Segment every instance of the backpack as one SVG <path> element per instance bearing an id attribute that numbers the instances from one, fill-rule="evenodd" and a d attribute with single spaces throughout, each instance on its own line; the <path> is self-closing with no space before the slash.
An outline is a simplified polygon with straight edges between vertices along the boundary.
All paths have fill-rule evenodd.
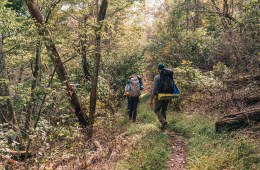
<path id="1" fill-rule="evenodd" d="M 134 76 L 130 78 L 129 82 L 130 88 L 130 92 L 129 97 L 139 97 L 141 94 L 140 89 L 141 91 L 140 85 L 140 81 L 138 77 L 139 76 Z"/>
<path id="2" fill-rule="evenodd" d="M 125 89 L 124 95 L 127 96 L 129 96 L 131 89 L 130 84 L 126 84 Z"/>
<path id="3" fill-rule="evenodd" d="M 163 69 L 160 73 L 160 79 L 158 85 L 158 93 L 174 93 L 174 87 L 176 86 L 173 79 L 173 71 L 169 69 Z"/>

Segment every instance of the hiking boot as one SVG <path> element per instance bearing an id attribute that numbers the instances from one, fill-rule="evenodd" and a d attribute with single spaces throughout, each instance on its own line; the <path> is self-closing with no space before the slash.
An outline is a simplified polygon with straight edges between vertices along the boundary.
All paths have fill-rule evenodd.
<path id="1" fill-rule="evenodd" d="M 166 129 L 167 123 L 168 122 L 164 122 L 161 126 L 162 131 L 163 130 Z"/>

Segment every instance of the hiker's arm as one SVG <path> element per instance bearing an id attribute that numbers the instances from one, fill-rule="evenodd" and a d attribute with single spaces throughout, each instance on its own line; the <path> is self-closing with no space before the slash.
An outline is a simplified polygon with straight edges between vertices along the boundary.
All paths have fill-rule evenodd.
<path id="1" fill-rule="evenodd" d="M 154 80 L 153 88 L 151 92 L 150 102 L 150 106 L 154 105 L 153 104 L 154 98 L 156 94 L 158 84 L 157 77 L 155 77 Z"/>
<path id="2" fill-rule="evenodd" d="M 144 90 L 144 86 L 142 80 L 142 78 L 138 76 L 137 75 L 140 85 L 140 89 L 143 90 Z"/>
<path id="3" fill-rule="evenodd" d="M 153 106 L 153 102 L 154 98 L 155 95 L 151 94 L 150 101 L 150 106 L 152 107 Z"/>

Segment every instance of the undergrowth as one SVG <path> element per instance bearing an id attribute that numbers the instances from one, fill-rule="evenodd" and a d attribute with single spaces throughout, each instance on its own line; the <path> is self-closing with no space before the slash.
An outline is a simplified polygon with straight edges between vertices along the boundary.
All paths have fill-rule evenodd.
<path id="1" fill-rule="evenodd" d="M 176 132 L 183 136 L 187 142 L 186 169 L 197 170 L 210 170 L 229 169 L 240 170 L 249 169 L 255 170 L 260 167 L 259 158 L 259 146 L 257 146 L 257 140 L 243 133 L 238 132 L 217 134 L 214 127 L 215 119 L 216 118 L 208 116 L 206 117 L 197 113 L 176 112 L 170 111 L 173 106 L 171 103 L 167 116 L 168 124 L 168 129 Z M 117 169 L 156 169 L 161 170 L 166 169 L 168 158 L 170 155 L 170 139 L 166 134 L 159 130 L 159 122 L 155 114 L 151 108 L 149 108 L 149 95 L 143 95 L 138 108 L 137 123 L 132 123 L 124 120 L 128 135 L 143 134 L 143 135 L 130 150 L 126 157 L 117 164 Z"/>

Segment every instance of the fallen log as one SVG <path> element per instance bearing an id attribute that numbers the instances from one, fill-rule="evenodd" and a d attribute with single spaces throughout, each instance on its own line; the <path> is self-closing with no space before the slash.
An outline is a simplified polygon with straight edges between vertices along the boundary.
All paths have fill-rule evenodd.
<path id="1" fill-rule="evenodd" d="M 257 109 L 247 110 L 249 111 L 244 111 L 234 114 L 232 114 L 225 116 L 219 120 L 215 123 L 216 132 L 229 131 L 235 130 L 246 127 L 247 126 L 254 122 L 260 122 L 260 108 L 255 108 Z"/>

